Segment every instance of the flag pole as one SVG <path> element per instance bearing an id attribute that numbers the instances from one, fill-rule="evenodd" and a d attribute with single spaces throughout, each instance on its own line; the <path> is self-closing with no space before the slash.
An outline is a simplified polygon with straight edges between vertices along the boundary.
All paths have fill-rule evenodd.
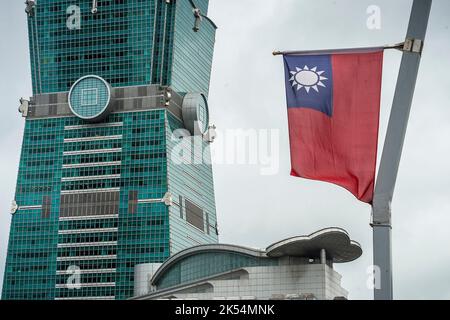
<path id="1" fill-rule="evenodd" d="M 431 8 L 432 0 L 414 0 L 413 4 L 405 43 L 403 49 L 403 55 L 398 78 L 384 147 L 376 184 L 372 209 L 373 247 L 374 274 L 375 278 L 374 300 L 393 300 L 392 258 L 391 235 L 392 228 L 391 213 L 391 205 L 408 122 L 420 63 L 422 50 L 427 28 Z"/>
<path id="2" fill-rule="evenodd" d="M 404 43 L 397 43 L 399 44 L 381 46 L 379 47 L 362 47 L 352 48 L 330 49 L 314 50 L 292 51 L 273 51 L 273 56 L 284 55 L 313 55 L 333 53 L 333 54 L 346 53 L 358 53 L 375 51 L 393 49 L 402 50 L 404 46 Z"/>

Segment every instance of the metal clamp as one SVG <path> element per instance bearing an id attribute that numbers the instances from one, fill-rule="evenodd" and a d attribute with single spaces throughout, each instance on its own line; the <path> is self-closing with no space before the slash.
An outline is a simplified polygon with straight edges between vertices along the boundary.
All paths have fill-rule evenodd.
<path id="1" fill-rule="evenodd" d="M 423 50 L 424 44 L 423 40 L 410 38 L 407 38 L 404 43 L 402 51 L 417 53 L 421 54 Z"/>
<path id="2" fill-rule="evenodd" d="M 385 194 L 375 194 L 372 206 L 371 226 L 391 226 L 392 208 L 391 204 L 391 200 L 389 196 Z"/>

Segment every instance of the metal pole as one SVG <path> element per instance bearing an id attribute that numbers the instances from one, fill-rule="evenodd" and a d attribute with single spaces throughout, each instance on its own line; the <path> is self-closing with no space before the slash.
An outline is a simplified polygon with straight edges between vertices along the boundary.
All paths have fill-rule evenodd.
<path id="1" fill-rule="evenodd" d="M 332 54 L 341 53 L 353 53 L 366 52 L 377 51 L 383 49 L 385 50 L 392 49 L 402 50 L 404 46 L 404 43 L 399 43 L 394 45 L 388 45 L 377 47 L 362 47 L 352 48 L 330 49 L 314 50 L 292 51 L 273 51 L 273 56 L 284 55 L 312 55 L 327 54 L 334 53 Z"/>
<path id="2" fill-rule="evenodd" d="M 399 74 L 391 113 L 384 147 L 375 190 L 372 213 L 373 241 L 373 256 L 375 268 L 381 273 L 375 275 L 381 277 L 375 282 L 381 286 L 374 286 L 374 300 L 393 300 L 392 263 L 391 238 L 391 205 L 408 122 L 420 63 L 422 48 L 426 33 L 432 0 L 414 0 Z"/>

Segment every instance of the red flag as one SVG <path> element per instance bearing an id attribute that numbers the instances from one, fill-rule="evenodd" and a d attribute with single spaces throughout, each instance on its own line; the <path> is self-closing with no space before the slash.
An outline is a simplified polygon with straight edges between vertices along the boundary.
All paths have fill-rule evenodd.
<path id="1" fill-rule="evenodd" d="M 284 55 L 291 153 L 292 175 L 305 178 L 333 183 L 345 188 L 355 195 L 361 201 L 371 203 L 373 199 L 377 152 L 383 56 L 383 50 L 375 50 L 370 52 L 311 55 Z"/>

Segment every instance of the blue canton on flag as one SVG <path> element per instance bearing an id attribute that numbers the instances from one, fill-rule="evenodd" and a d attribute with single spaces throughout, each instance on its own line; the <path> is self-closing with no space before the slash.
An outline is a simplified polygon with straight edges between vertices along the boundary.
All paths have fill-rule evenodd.
<path id="1" fill-rule="evenodd" d="M 318 55 L 320 56 L 310 55 L 299 56 L 293 55 L 284 55 L 286 82 L 287 100 L 288 108 L 310 108 L 322 112 L 331 117 L 333 113 L 333 81 L 331 59 L 331 55 Z"/>

